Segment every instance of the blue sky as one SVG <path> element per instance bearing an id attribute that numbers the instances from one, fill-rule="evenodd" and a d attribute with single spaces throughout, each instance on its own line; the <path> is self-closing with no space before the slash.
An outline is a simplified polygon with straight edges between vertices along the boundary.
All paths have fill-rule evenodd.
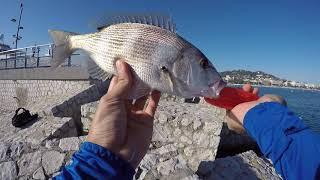
<path id="1" fill-rule="evenodd" d="M 177 25 L 178 33 L 202 50 L 213 63 L 219 71 L 236 69 L 261 70 L 278 76 L 282 78 L 307 82 L 320 83 L 320 1 L 312 0 L 250 0 L 195 0 L 191 1 L 147 0 L 124 1 L 118 0 L 109 1 L 105 0 L 24 0 L 24 11 L 22 22 L 24 29 L 21 34 L 23 38 L 19 43 L 19 47 L 51 42 L 47 29 L 59 29 L 81 33 L 87 33 L 95 30 L 91 24 L 106 13 L 127 12 L 150 12 L 165 13 L 172 16 Z M 17 17 L 19 9 L 19 0 L 1 0 L 0 13 L 0 33 L 5 33 L 5 42 L 9 44 L 13 42 L 12 36 L 15 32 L 15 25 L 10 21 L 11 17 Z"/>

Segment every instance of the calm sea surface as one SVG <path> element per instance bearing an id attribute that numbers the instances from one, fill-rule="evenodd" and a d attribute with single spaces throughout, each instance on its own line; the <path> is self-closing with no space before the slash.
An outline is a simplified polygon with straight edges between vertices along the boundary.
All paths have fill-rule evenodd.
<path id="1" fill-rule="evenodd" d="M 289 109 L 290 109 L 301 118 L 302 118 L 306 125 L 307 125 L 312 129 L 317 132 L 320 133 L 320 91 L 297 89 L 282 88 L 260 87 L 259 86 L 260 91 L 260 95 L 267 94 L 277 94 L 285 98 L 287 101 Z"/>

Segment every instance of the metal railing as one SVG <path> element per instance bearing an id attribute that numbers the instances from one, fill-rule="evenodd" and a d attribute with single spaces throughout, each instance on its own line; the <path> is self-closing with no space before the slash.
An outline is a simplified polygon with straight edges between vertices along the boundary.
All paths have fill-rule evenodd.
<path id="1" fill-rule="evenodd" d="M 44 45 L 39 45 L 22 48 L 14 49 L 0 52 L 0 70 L 9 69 L 35 68 L 44 67 L 50 67 L 51 62 L 53 57 L 53 52 L 54 44 L 42 44 Z M 72 54 L 65 63 L 62 64 L 62 66 L 72 66 L 72 61 L 71 63 L 72 56 L 76 55 L 80 55 L 78 54 Z"/>

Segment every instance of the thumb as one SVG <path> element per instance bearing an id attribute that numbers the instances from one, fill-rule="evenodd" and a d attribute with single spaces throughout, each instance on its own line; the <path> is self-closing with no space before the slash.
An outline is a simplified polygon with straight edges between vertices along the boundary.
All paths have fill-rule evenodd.
<path id="1" fill-rule="evenodd" d="M 112 89 L 110 93 L 110 96 L 115 97 L 125 97 L 130 89 L 131 88 L 132 80 L 132 76 L 129 65 L 122 60 L 117 60 L 116 63 L 116 67 L 118 75 L 117 76 L 117 82 Z"/>
<path id="2" fill-rule="evenodd" d="M 287 104 L 286 100 L 282 97 L 278 95 L 272 94 L 265 94 L 264 96 L 260 97 L 259 101 L 262 102 L 277 102 L 285 106 L 287 106 Z"/>

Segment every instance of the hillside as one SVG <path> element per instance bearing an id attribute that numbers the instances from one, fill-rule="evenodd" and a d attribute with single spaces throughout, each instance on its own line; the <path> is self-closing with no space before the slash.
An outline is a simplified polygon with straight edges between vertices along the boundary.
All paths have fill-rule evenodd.
<path id="1" fill-rule="evenodd" d="M 221 75 L 224 80 L 230 83 L 239 84 L 246 83 L 259 84 L 272 85 L 270 84 L 280 85 L 287 80 L 282 79 L 271 74 L 266 73 L 262 71 L 255 71 L 255 72 L 244 70 L 231 70 L 233 71 L 228 71 L 220 72 Z"/>
<path id="2" fill-rule="evenodd" d="M 239 69 L 241 70 L 224 71 L 220 73 L 221 75 L 221 76 L 225 77 L 227 75 L 234 76 L 238 76 L 244 78 L 249 78 L 247 79 L 255 78 L 260 76 L 266 78 L 270 78 L 276 80 L 280 80 L 280 78 L 275 76 L 271 74 L 266 73 L 262 71 L 257 71 L 253 72 L 251 71 L 243 70 Z"/>

